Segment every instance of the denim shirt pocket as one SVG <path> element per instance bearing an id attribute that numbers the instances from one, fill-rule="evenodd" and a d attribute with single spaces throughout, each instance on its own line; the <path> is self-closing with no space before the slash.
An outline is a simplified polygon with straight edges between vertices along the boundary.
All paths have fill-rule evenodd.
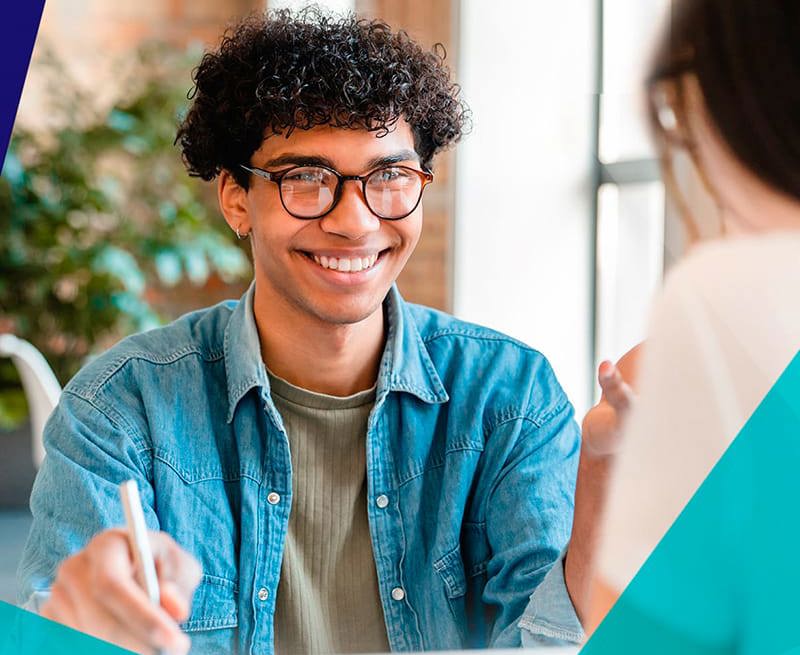
<path id="1" fill-rule="evenodd" d="M 154 457 L 154 477 L 158 516 L 162 530 L 168 532 L 182 547 L 190 552 L 199 560 L 208 580 L 227 581 L 238 580 L 238 531 L 240 487 L 241 476 L 238 471 L 225 470 L 218 462 L 196 462 L 189 455 L 182 459 L 167 450 L 158 450 Z M 202 587 L 197 593 L 202 595 Z"/>
<path id="2" fill-rule="evenodd" d="M 482 620 L 485 610 L 479 595 L 485 584 L 488 556 L 474 544 L 464 546 L 470 548 L 471 556 L 476 556 L 481 559 L 473 564 L 469 557 L 464 558 L 460 544 L 435 561 L 433 566 L 442 582 L 443 591 L 453 619 L 452 627 L 447 627 L 441 616 L 437 617 L 437 630 L 447 630 L 452 632 L 446 643 L 456 643 L 453 639 L 459 640 L 462 648 L 467 649 L 486 648 L 488 641 L 488 631 Z M 477 524 L 471 524 L 476 529 L 482 527 Z"/>
<path id="3" fill-rule="evenodd" d="M 204 574 L 200 583 L 194 594 L 190 618 L 179 626 L 189 635 L 192 643 L 191 655 L 204 655 L 214 653 L 236 653 L 238 638 L 238 591 L 236 583 L 216 576 Z"/>
<path id="4" fill-rule="evenodd" d="M 460 551 L 460 546 L 456 546 L 455 548 L 439 559 L 434 563 L 434 567 L 441 577 L 444 582 L 449 600 L 456 599 L 464 596 L 466 592 L 466 579 L 464 567 Z"/>
<path id="5" fill-rule="evenodd" d="M 181 628 L 187 632 L 225 628 L 234 628 L 238 626 L 238 616 L 237 607 L 238 591 L 236 583 L 216 576 L 204 574 L 192 599 L 192 608 L 189 619 L 181 624 Z"/>
<path id="6" fill-rule="evenodd" d="M 457 644 L 465 648 L 469 642 L 465 598 L 467 587 L 464 565 L 461 557 L 460 546 L 456 547 L 433 563 L 433 567 L 441 580 L 443 596 L 442 602 L 446 602 L 450 609 L 450 621 L 445 621 L 446 615 L 438 615 L 436 622 L 436 629 L 442 644 L 450 644 L 453 649 Z"/>

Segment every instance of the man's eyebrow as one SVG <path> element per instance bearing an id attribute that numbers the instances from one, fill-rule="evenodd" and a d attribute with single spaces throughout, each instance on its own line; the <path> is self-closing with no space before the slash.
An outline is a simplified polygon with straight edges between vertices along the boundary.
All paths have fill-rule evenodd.
<path id="1" fill-rule="evenodd" d="M 286 153 L 267 161 L 260 167 L 265 168 L 270 168 L 290 166 L 323 166 L 337 170 L 332 161 L 326 157 L 317 155 L 305 155 L 293 153 Z M 373 169 L 406 161 L 414 161 L 419 163 L 420 160 L 419 156 L 415 151 L 406 149 L 391 154 L 375 157 L 366 162 L 365 167 L 365 172 Z"/>
<path id="2" fill-rule="evenodd" d="M 403 150 L 392 154 L 376 157 L 368 161 L 366 165 L 366 169 L 369 170 L 388 165 L 395 164 L 406 161 L 413 161 L 420 163 L 419 155 L 414 150 Z"/>
<path id="3" fill-rule="evenodd" d="M 326 157 L 314 155 L 304 155 L 292 153 L 287 153 L 269 160 L 262 165 L 263 168 L 267 168 L 289 166 L 303 166 L 307 165 L 314 166 L 325 166 L 330 168 L 334 168 L 332 161 Z"/>

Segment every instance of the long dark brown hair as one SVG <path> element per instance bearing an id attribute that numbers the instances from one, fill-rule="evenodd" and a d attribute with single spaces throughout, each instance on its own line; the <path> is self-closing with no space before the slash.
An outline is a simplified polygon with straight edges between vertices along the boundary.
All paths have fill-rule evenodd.
<path id="1" fill-rule="evenodd" d="M 650 86 L 670 79 L 679 83 L 684 74 L 693 73 L 698 81 L 709 116 L 718 132 L 734 154 L 747 168 L 771 186 L 800 199 L 800 0 L 673 0 L 669 17 L 654 56 L 648 80 Z M 661 129 L 656 120 L 656 132 Z"/>

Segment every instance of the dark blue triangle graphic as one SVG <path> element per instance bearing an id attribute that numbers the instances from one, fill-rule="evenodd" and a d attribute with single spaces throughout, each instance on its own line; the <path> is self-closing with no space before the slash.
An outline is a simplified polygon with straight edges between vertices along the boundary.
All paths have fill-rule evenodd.
<path id="1" fill-rule="evenodd" d="M 6 0 L 0 18 L 0 161 L 4 160 L 17 111 L 44 5 L 44 0 Z"/>

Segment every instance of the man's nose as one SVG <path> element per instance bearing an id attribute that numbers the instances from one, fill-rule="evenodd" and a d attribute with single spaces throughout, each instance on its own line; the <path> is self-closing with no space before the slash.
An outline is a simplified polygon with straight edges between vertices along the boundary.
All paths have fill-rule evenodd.
<path id="1" fill-rule="evenodd" d="M 380 230 L 380 219 L 372 213 L 366 203 L 363 193 L 363 188 L 357 180 L 344 180 L 339 201 L 332 211 L 320 220 L 320 227 L 326 232 L 339 235 L 352 240 L 358 240 L 369 234 Z"/>

